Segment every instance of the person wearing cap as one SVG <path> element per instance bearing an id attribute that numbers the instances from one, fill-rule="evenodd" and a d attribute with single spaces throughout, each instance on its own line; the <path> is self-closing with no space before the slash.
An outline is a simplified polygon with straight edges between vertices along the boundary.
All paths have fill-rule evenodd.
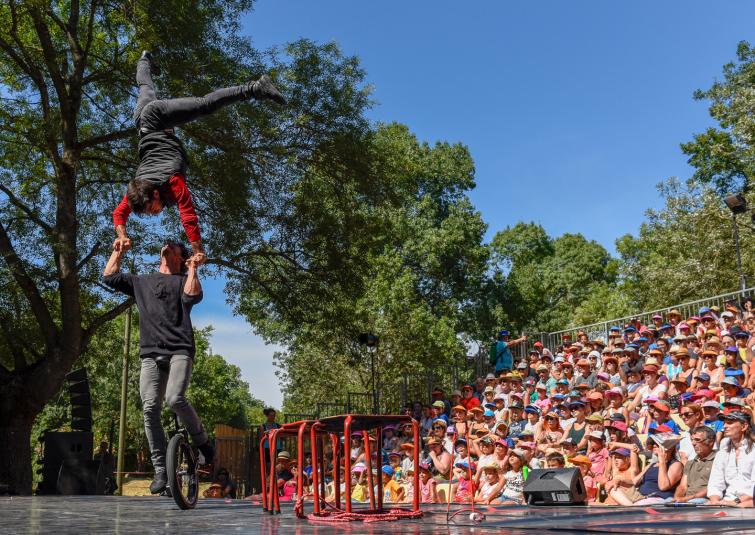
<path id="1" fill-rule="evenodd" d="M 619 414 L 623 416 L 625 421 L 629 419 L 629 413 L 627 409 L 624 405 L 624 399 L 625 397 L 622 388 L 618 386 L 605 391 L 604 397 L 607 401 L 608 405 L 602 412 L 603 418 L 609 418 L 615 414 Z"/>
<path id="2" fill-rule="evenodd" d="M 661 425 L 666 425 L 674 434 L 679 434 L 680 430 L 678 424 L 670 417 L 671 411 L 670 405 L 665 400 L 657 400 L 649 408 L 649 412 L 651 419 L 648 429 L 653 429 Z"/>
<path id="3" fill-rule="evenodd" d="M 597 379 L 592 371 L 592 368 L 589 360 L 582 358 L 576 361 L 576 372 L 574 377 L 573 384 L 587 384 L 590 389 L 594 387 Z"/>
<path id="4" fill-rule="evenodd" d="M 457 460 L 454 465 L 453 472 L 454 477 L 450 489 L 450 493 L 455 503 L 467 503 L 472 501 L 476 488 L 473 478 L 476 472 L 476 464 L 470 460 Z"/>
<path id="5" fill-rule="evenodd" d="M 437 481 L 433 478 L 431 473 L 432 465 L 425 461 L 423 461 L 418 464 L 420 485 L 420 503 L 438 503 L 439 501 L 437 491 Z"/>
<path id="6" fill-rule="evenodd" d="M 721 408 L 719 402 L 715 400 L 710 400 L 706 399 L 702 404 L 702 408 L 704 417 L 703 424 L 712 429 L 716 434 L 716 444 L 719 445 L 723 437 L 724 426 L 723 421 L 718 419 L 718 416 Z"/>
<path id="7" fill-rule="evenodd" d="M 575 445 L 575 449 L 581 453 L 585 453 L 587 446 L 587 439 L 585 435 L 587 428 L 585 403 L 580 400 L 570 401 L 568 405 L 572 415 L 573 419 L 571 423 L 565 427 L 563 437 L 571 439 L 571 442 Z"/>
<path id="8" fill-rule="evenodd" d="M 383 482 L 384 502 L 400 503 L 403 499 L 405 494 L 405 489 L 394 479 L 395 471 L 391 465 L 382 465 L 381 475 Z"/>
<path id="9" fill-rule="evenodd" d="M 498 334 L 496 345 L 496 350 L 495 369 L 496 373 L 506 370 L 511 371 L 514 366 L 513 356 L 510 348 L 527 341 L 527 335 L 523 336 L 514 340 L 510 340 L 510 333 L 506 330 L 501 330 Z"/>
<path id="10" fill-rule="evenodd" d="M 707 489 L 707 496 L 712 504 L 730 505 L 742 507 L 753 507 L 753 492 L 755 485 L 755 447 L 752 436 L 751 418 L 748 413 L 736 410 L 718 416 L 724 423 L 724 436 L 714 460 Z"/>
<path id="11" fill-rule="evenodd" d="M 523 449 L 515 448 L 510 451 L 507 457 L 507 461 L 503 469 L 503 479 L 505 482 L 500 495 L 500 499 L 494 500 L 490 503 L 509 505 L 520 505 L 524 504 L 524 499 L 523 490 L 525 479 L 524 468 L 525 470 L 527 459 L 527 455 Z"/>
<path id="12" fill-rule="evenodd" d="M 564 431 L 561 427 L 559 414 L 554 410 L 546 413 L 543 419 L 538 425 L 535 431 L 535 441 L 538 445 L 537 447 L 539 451 L 543 452 L 547 449 L 559 443 L 564 435 Z"/>
<path id="13" fill-rule="evenodd" d="M 428 457 L 439 480 L 448 480 L 450 476 L 453 459 L 452 454 L 445 450 L 441 441 L 434 437 L 431 437 L 425 442 L 428 449 Z"/>
<path id="14" fill-rule="evenodd" d="M 586 434 L 587 446 L 586 455 L 592 464 L 593 473 L 598 477 L 603 476 L 605 471 L 609 453 L 605 445 L 605 437 L 603 431 L 599 430 L 593 430 Z"/>
<path id="15" fill-rule="evenodd" d="M 291 463 L 291 457 L 288 451 L 283 450 L 278 453 L 276 460 L 276 467 L 275 465 L 277 485 L 280 494 L 283 490 L 285 483 L 294 478 L 294 474 L 292 472 L 290 467 Z"/>
<path id="16" fill-rule="evenodd" d="M 604 503 L 607 505 L 619 505 L 612 497 L 614 492 L 633 489 L 635 485 L 634 481 L 634 477 L 640 473 L 640 466 L 638 452 L 638 448 L 630 448 L 623 446 L 613 446 L 609 453 L 610 464 L 606 468 L 604 476 L 597 478 L 597 482 L 606 490 L 608 496 Z"/>
<path id="17" fill-rule="evenodd" d="M 569 464 L 579 469 L 582 476 L 585 488 L 587 492 L 588 501 L 593 502 L 595 501 L 597 495 L 596 480 L 595 476 L 591 470 L 592 464 L 586 456 L 582 454 L 568 457 Z"/>
<path id="18" fill-rule="evenodd" d="M 642 374 L 644 385 L 638 389 L 635 396 L 627 409 L 631 412 L 635 411 L 649 396 L 655 396 L 659 399 L 665 399 L 667 388 L 665 384 L 659 382 L 658 371 L 658 367 L 653 365 L 645 365 L 642 370 Z"/>
<path id="19" fill-rule="evenodd" d="M 510 405 L 508 411 L 509 424 L 508 433 L 510 437 L 518 437 L 524 430 L 527 422 L 523 417 L 524 406 L 521 401 L 515 400 Z"/>
<path id="20" fill-rule="evenodd" d="M 479 399 L 474 395 L 474 388 L 470 385 L 464 385 L 462 388 L 462 394 L 463 396 L 459 403 L 468 411 L 475 407 L 480 407 L 481 403 Z"/>

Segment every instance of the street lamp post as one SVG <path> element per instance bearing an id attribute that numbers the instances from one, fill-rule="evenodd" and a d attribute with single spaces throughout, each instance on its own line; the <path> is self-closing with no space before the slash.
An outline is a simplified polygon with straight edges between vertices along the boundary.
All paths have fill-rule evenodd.
<path id="1" fill-rule="evenodd" d="M 740 194 L 733 194 L 724 198 L 724 202 L 732 213 L 733 234 L 735 245 L 735 249 L 739 279 L 740 290 L 746 290 L 746 281 L 742 266 L 741 256 L 738 227 L 736 218 L 737 214 L 747 212 L 747 203 L 745 198 Z"/>

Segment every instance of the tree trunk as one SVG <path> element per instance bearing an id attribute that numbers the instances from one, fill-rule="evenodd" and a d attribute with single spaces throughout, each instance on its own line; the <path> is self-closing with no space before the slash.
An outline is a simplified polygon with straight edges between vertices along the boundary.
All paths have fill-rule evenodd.
<path id="1" fill-rule="evenodd" d="M 7 415 L 0 415 L 0 471 L 0 494 L 10 493 L 15 494 L 30 495 L 32 491 L 32 472 L 30 440 L 34 417 L 26 415 Z"/>

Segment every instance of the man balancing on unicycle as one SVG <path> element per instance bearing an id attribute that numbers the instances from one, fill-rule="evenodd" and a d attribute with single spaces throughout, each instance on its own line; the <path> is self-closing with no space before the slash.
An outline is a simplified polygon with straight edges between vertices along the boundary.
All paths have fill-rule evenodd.
<path id="1" fill-rule="evenodd" d="M 126 249 L 115 247 L 104 270 L 104 283 L 112 288 L 135 298 L 139 313 L 141 370 L 140 375 L 140 394 L 143 405 L 145 429 L 155 473 L 150 492 L 157 495 L 166 489 L 166 438 L 161 419 L 162 401 L 164 397 L 170 409 L 175 412 L 204 458 L 200 458 L 200 464 L 212 463 L 214 450 L 198 416 L 185 396 L 190 381 L 195 350 L 194 337 L 190 316 L 191 308 L 202 300 L 202 288 L 197 275 L 198 261 L 183 244 L 168 242 L 161 249 L 159 270 L 153 274 L 137 275 L 120 272 L 120 265 Z"/>
<path id="2" fill-rule="evenodd" d="M 134 120 L 139 134 L 139 165 L 134 178 L 129 182 L 126 193 L 113 213 L 113 221 L 117 235 L 115 248 L 128 250 L 132 244 L 126 233 L 126 223 L 130 213 L 156 215 L 167 205 L 177 205 L 182 223 L 193 250 L 193 255 L 200 264 L 206 260 L 197 217 L 185 179 L 187 155 L 183 143 L 175 134 L 176 127 L 211 114 L 225 106 L 250 99 L 271 100 L 284 105 L 286 100 L 266 75 L 257 80 L 242 85 L 220 89 L 201 97 L 158 99 L 151 75 L 160 73 L 149 52 L 145 51 L 137 63 L 136 80 L 139 87 L 139 92 L 134 111 Z"/>

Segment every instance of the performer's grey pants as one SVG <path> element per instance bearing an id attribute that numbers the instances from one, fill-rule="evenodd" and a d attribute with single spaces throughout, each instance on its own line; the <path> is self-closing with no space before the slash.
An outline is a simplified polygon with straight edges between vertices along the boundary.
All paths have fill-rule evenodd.
<path id="1" fill-rule="evenodd" d="M 150 449 L 152 462 L 155 472 L 165 472 L 166 436 L 161 422 L 162 402 L 164 397 L 168 407 L 176 413 L 181 423 L 185 426 L 191 437 L 193 443 L 198 446 L 207 442 L 208 437 L 196 412 L 185 396 L 191 377 L 193 362 L 190 356 L 183 355 L 173 355 L 170 360 L 169 371 L 159 367 L 152 357 L 141 357 L 140 386 L 140 394 L 143 405 L 145 432 Z"/>

